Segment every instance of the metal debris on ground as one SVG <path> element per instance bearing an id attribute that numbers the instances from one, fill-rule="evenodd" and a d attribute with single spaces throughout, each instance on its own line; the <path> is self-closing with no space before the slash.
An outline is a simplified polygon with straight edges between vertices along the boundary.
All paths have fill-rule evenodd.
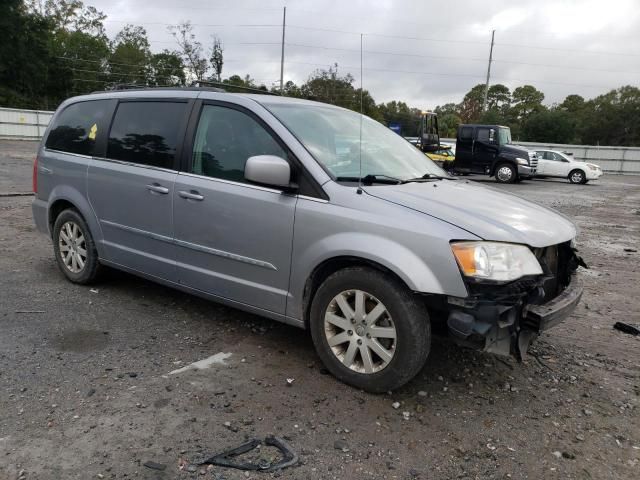
<path id="1" fill-rule="evenodd" d="M 613 327 L 613 328 L 622 332 L 625 333 L 632 335 L 640 335 L 640 326 L 636 326 L 629 324 L 621 322 L 616 322 Z"/>
<path id="2" fill-rule="evenodd" d="M 255 438 L 239 446 L 217 454 L 196 465 L 198 466 L 207 465 L 213 465 L 250 471 L 257 471 L 272 472 L 286 468 L 297 464 L 299 458 L 287 442 L 280 438 L 275 436 L 268 436 L 263 440 Z M 274 447 L 280 451 L 282 458 L 278 463 L 271 463 L 264 461 L 257 463 L 243 463 L 234 461 L 237 457 L 253 450 L 263 444 Z"/>

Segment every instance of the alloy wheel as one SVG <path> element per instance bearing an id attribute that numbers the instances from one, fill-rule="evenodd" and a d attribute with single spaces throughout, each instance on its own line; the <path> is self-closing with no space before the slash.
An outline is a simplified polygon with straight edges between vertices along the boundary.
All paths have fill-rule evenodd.
<path id="1" fill-rule="evenodd" d="M 74 221 L 67 221 L 62 226 L 59 233 L 59 250 L 63 263 L 68 270 L 73 273 L 79 273 L 84 269 L 87 259 L 86 241 L 81 229 Z"/>
<path id="2" fill-rule="evenodd" d="M 371 374 L 378 372 L 387 367 L 394 357 L 396 351 L 397 335 L 396 328 L 392 319 L 384 304 L 372 295 L 362 290 L 347 290 L 336 295 L 329 304 L 325 312 L 324 321 L 324 329 L 327 342 L 333 353 L 344 366 L 358 373 Z"/>

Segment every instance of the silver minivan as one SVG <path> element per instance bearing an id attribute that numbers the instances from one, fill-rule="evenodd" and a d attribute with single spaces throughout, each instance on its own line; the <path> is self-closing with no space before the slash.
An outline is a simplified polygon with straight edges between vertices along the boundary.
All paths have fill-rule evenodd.
<path id="1" fill-rule="evenodd" d="M 534 337 L 570 315 L 583 293 L 574 273 L 582 261 L 574 252 L 575 227 L 567 218 L 551 210 L 479 184 L 449 176 L 404 139 L 376 121 L 351 111 L 320 103 L 268 95 L 235 94 L 196 88 L 188 89 L 146 89 L 99 93 L 69 99 L 58 108 L 45 134 L 35 162 L 33 215 L 38 229 L 51 236 L 57 265 L 72 283 L 93 283 L 104 266 L 124 270 L 222 303 L 309 330 L 318 354 L 328 369 L 340 380 L 371 392 L 385 392 L 407 383 L 424 365 L 431 347 L 433 327 L 464 346 L 505 355 L 523 356 Z"/>

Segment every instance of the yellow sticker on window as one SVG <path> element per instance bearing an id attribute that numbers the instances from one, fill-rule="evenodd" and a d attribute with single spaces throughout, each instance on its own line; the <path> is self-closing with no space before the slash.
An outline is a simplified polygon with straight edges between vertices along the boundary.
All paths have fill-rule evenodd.
<path id="1" fill-rule="evenodd" d="M 97 124 L 94 123 L 90 130 L 88 137 L 89 139 L 94 140 L 95 140 L 97 132 Z"/>

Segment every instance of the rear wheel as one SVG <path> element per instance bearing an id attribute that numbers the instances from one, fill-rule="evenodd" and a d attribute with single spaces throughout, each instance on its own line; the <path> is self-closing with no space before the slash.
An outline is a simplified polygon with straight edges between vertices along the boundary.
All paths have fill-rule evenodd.
<path id="1" fill-rule="evenodd" d="M 581 170 L 578 169 L 571 171 L 569 175 L 569 179 L 570 183 L 577 184 L 583 184 L 587 182 L 585 173 Z"/>
<path id="2" fill-rule="evenodd" d="M 384 392 L 398 388 L 413 378 L 423 366 L 429 353 L 431 337 L 430 324 L 426 309 L 405 286 L 391 276 L 369 268 L 355 267 L 338 271 L 326 279 L 318 289 L 311 305 L 310 318 L 311 332 L 316 351 L 329 371 L 341 381 L 370 392 Z"/>
<path id="3" fill-rule="evenodd" d="M 82 284 L 90 283 L 96 279 L 100 271 L 97 251 L 89 229 L 81 215 L 75 209 L 68 209 L 61 212 L 56 219 L 53 229 L 53 243 L 56 260 L 58 266 L 65 276 L 72 282 Z"/>
<path id="4" fill-rule="evenodd" d="M 517 170 L 512 164 L 508 163 L 502 163 L 497 166 L 495 173 L 495 178 L 498 183 L 514 183 L 517 179 Z"/>

